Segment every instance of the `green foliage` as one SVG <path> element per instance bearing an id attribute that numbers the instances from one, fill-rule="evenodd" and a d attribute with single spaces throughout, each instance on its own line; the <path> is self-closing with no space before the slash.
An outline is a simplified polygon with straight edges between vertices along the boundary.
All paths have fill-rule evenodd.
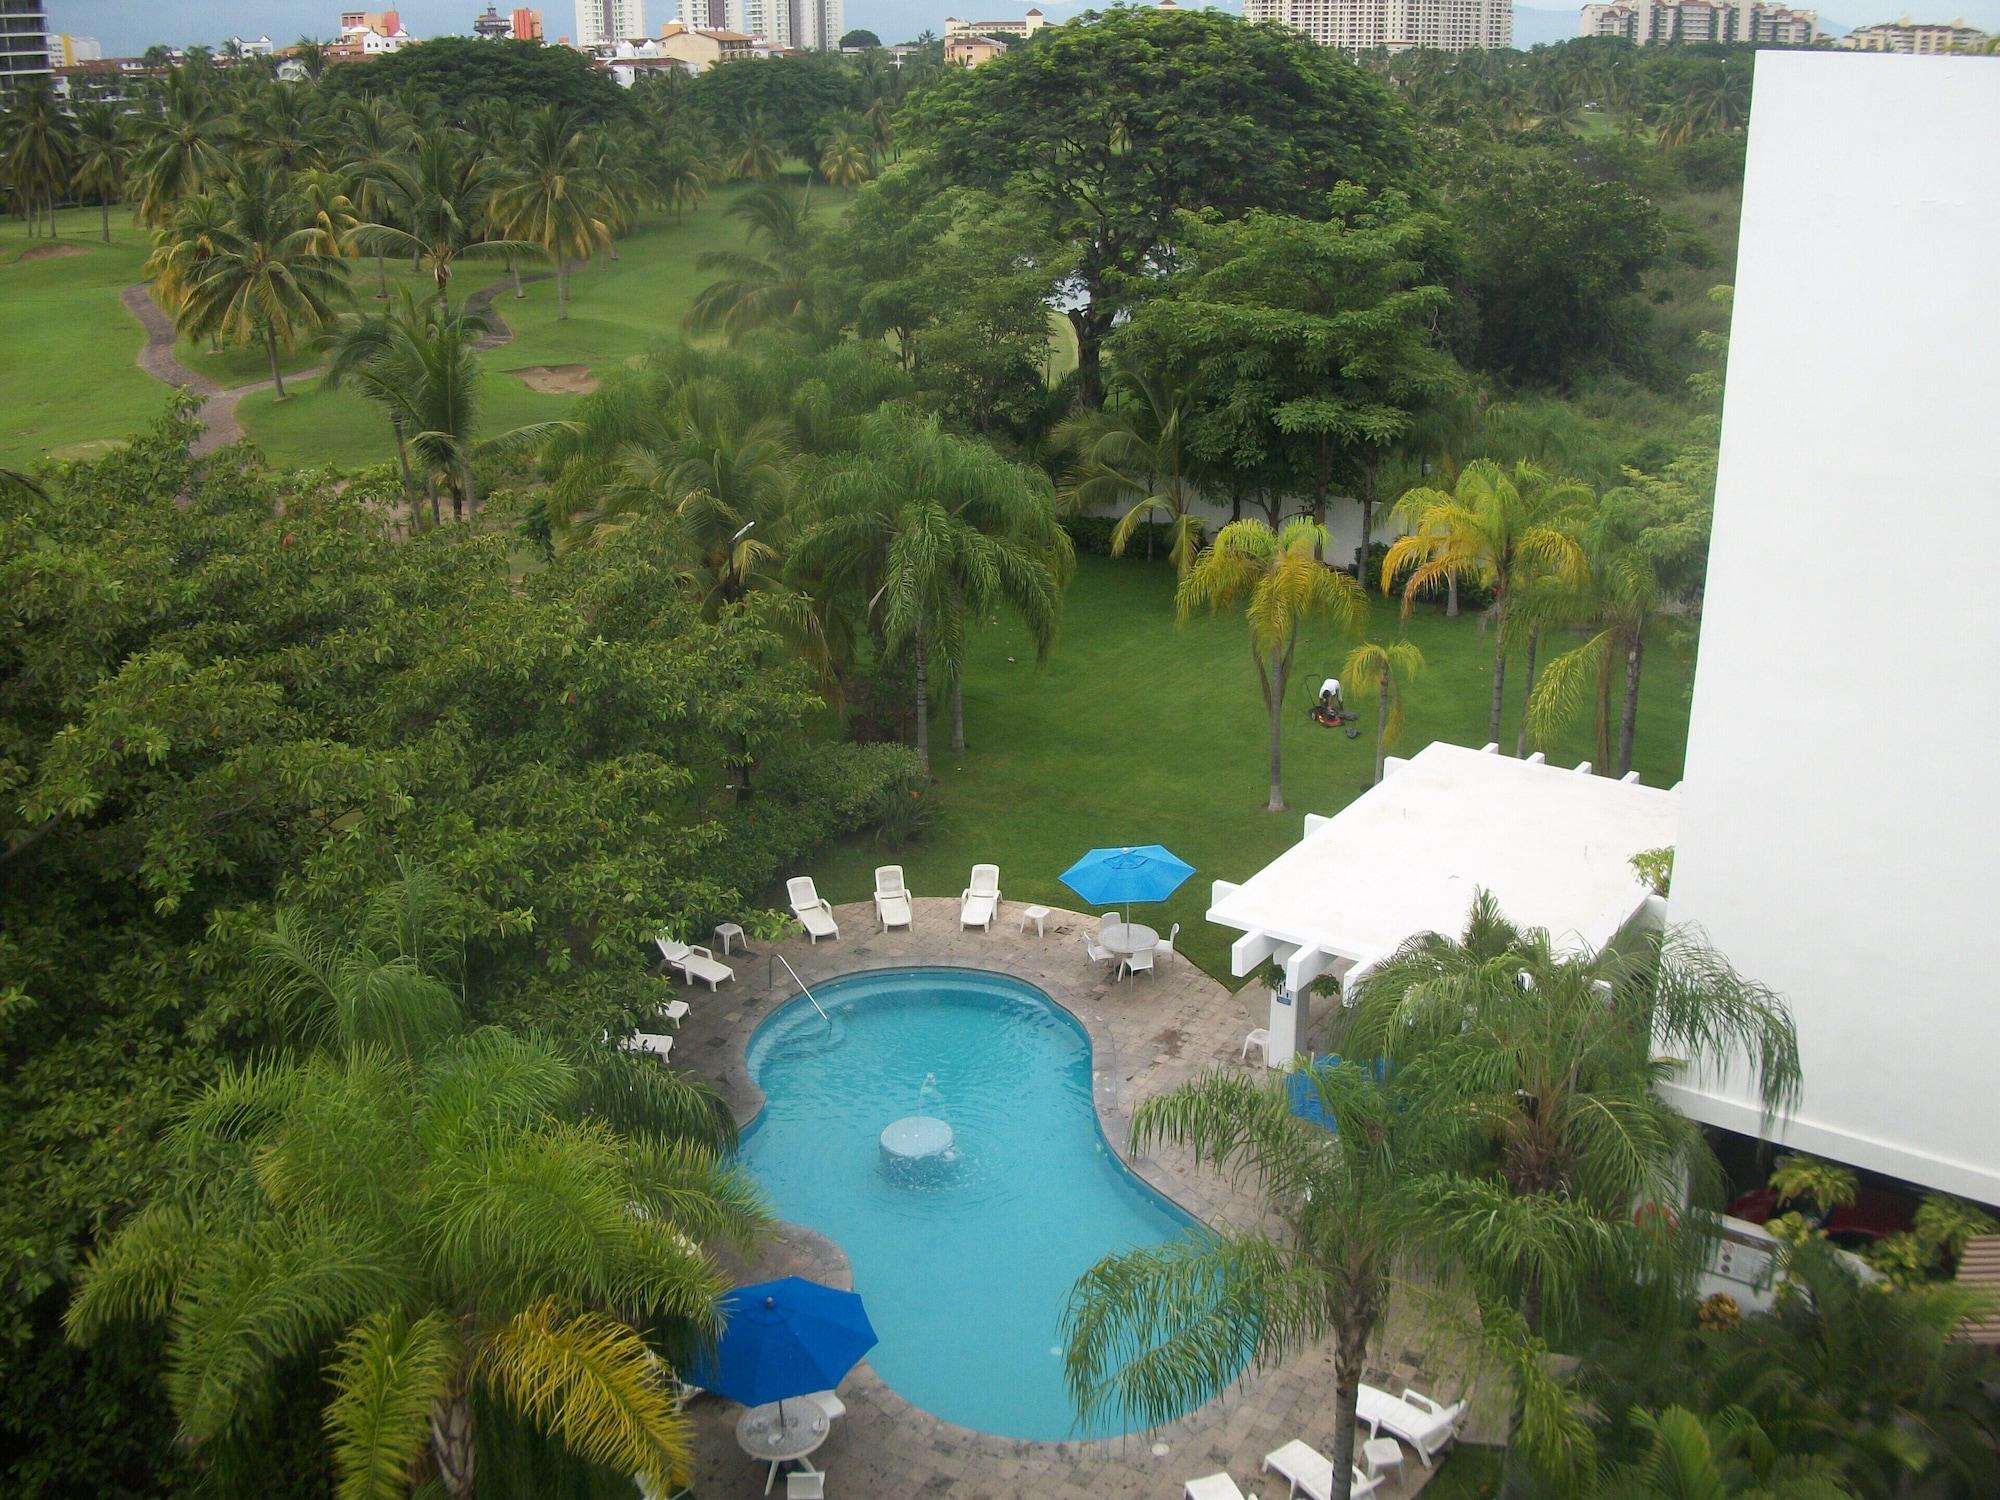
<path id="1" fill-rule="evenodd" d="M 1641 851 L 1631 857 L 1630 863 L 1637 877 L 1658 896 L 1669 895 L 1674 859 L 1674 849 L 1669 846 Z"/>
<path id="2" fill-rule="evenodd" d="M 730 67 L 711 67 L 696 76 L 688 90 L 691 105 L 712 120 L 724 137 L 756 122 L 787 155 L 810 162 L 818 159 L 817 143 L 837 120 L 860 113 L 865 100 L 855 74 L 837 57 L 814 52 L 801 57 L 737 59 Z"/>
<path id="3" fill-rule="evenodd" d="M 383 98 L 420 102 L 445 111 L 454 124 L 470 126 L 485 107 L 507 104 L 524 107 L 540 104 L 576 111 L 599 124 L 630 117 L 631 107 L 624 90 L 575 49 L 523 41 L 441 36 L 414 47 L 372 59 L 366 67 L 334 67 L 320 86 L 330 98 L 364 100 Z"/>
<path id="4" fill-rule="evenodd" d="M 1792 1154 L 1781 1158 L 1770 1175 L 1769 1183 L 1780 1206 L 1801 1205 L 1823 1214 L 1856 1202 L 1859 1181 L 1852 1169 L 1803 1154 Z"/>

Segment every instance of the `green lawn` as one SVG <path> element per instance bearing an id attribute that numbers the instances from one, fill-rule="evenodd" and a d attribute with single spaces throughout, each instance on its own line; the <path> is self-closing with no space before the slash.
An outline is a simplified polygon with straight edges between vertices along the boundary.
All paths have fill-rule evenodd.
<path id="1" fill-rule="evenodd" d="M 100 242 L 100 213 L 94 208 L 57 213 L 59 256 L 22 261 L 21 254 L 51 245 L 49 239 L 27 239 L 24 229 L 11 219 L 0 233 L 0 466 L 26 467 L 52 449 L 67 457 L 75 445 L 122 437 L 150 420 L 163 406 L 165 390 L 134 363 L 145 339 L 138 324 L 118 301 L 119 290 L 139 280 L 146 249 L 144 235 L 132 227 L 129 213 L 113 209 L 111 245 Z"/>
<path id="2" fill-rule="evenodd" d="M 1173 901 L 1140 914 L 1163 932 L 1174 920 L 1184 924 L 1179 947 L 1210 972 L 1226 977 L 1228 934 L 1202 920 L 1214 878 L 1241 881 L 1299 838 L 1303 812 L 1331 813 L 1361 793 L 1371 770 L 1373 716 L 1364 713 L 1357 741 L 1311 723 L 1308 696 L 1324 676 L 1337 672 L 1348 646 L 1323 629 L 1307 629 L 1299 645 L 1283 734 L 1287 814 L 1264 813 L 1267 730 L 1241 616 L 1173 623 L 1171 571 L 1163 564 L 1083 558 L 1067 599 L 1060 640 L 1047 667 L 1037 670 L 1023 632 L 1005 620 L 976 633 L 966 679 L 967 753 L 946 750 L 948 718 L 933 725 L 938 825 L 925 842 L 893 853 L 861 839 L 823 853 L 808 870 L 833 902 L 867 899 L 877 863 L 901 862 L 920 895 L 957 895 L 976 861 L 998 862 L 1007 901 L 1076 905 L 1056 876 L 1088 847 L 1160 841 L 1198 867 Z M 1421 607 L 1407 628 L 1428 662 L 1409 695 L 1402 749 L 1409 754 L 1436 738 L 1479 745 L 1485 737 L 1491 646 L 1474 616 L 1451 620 Z M 1692 663 L 1663 640 L 1647 653 L 1635 764 L 1648 785 L 1671 785 L 1681 774 Z M 1591 755 L 1589 726 L 1580 722 L 1549 759 L 1572 764 Z M 1395 604 L 1377 599 L 1372 626 L 1377 639 L 1392 638 L 1398 628 Z M 1511 750 L 1515 707 L 1511 693 L 1505 743 Z"/>

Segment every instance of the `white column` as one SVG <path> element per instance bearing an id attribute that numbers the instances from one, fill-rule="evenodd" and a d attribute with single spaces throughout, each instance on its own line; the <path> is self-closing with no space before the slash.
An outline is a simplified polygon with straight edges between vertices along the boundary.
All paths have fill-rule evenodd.
<path id="1" fill-rule="evenodd" d="M 1310 991 L 1304 988 L 1295 996 L 1281 984 L 1270 990 L 1268 1029 L 1270 1038 L 1266 1051 L 1267 1067 L 1282 1069 L 1289 1067 L 1294 1057 L 1304 1048 L 1310 1022 Z"/>

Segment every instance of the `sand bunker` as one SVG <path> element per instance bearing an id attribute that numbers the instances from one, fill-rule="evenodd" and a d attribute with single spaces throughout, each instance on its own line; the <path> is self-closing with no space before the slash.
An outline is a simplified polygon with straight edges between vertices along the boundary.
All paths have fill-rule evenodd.
<path id="1" fill-rule="evenodd" d="M 23 251 L 16 258 L 17 263 L 78 256 L 90 253 L 88 247 L 72 244 L 50 244 L 30 248 Z"/>
<path id="2" fill-rule="evenodd" d="M 569 364 L 552 366 L 535 366 L 516 369 L 509 372 L 517 377 L 531 390 L 544 394 L 589 394 L 597 389 L 598 383 L 587 364 Z"/>

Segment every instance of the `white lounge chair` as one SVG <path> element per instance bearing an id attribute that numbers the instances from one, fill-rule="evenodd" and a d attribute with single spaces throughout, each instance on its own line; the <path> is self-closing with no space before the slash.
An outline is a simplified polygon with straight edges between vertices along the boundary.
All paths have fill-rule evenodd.
<path id="1" fill-rule="evenodd" d="M 885 931 L 896 927 L 913 928 L 912 901 L 905 883 L 903 870 L 900 864 L 876 868 L 874 899 L 878 921 Z"/>
<path id="2" fill-rule="evenodd" d="M 977 864 L 972 867 L 970 884 L 961 895 L 961 928 L 977 926 L 988 932 L 1001 900 L 998 866 L 993 864 Z"/>
<path id="3" fill-rule="evenodd" d="M 629 1036 L 620 1040 L 618 1044 L 621 1050 L 653 1056 L 662 1064 L 669 1063 L 674 1040 L 673 1036 L 636 1031 Z"/>
<path id="4" fill-rule="evenodd" d="M 1159 941 L 1156 947 L 1156 955 L 1163 958 L 1172 958 L 1176 953 L 1176 942 L 1181 926 L 1180 922 L 1175 922 L 1172 926 L 1167 937 Z"/>
<path id="5" fill-rule="evenodd" d="M 1416 1450 L 1426 1467 L 1434 1466 L 1437 1458 L 1455 1439 L 1467 1409 L 1464 1400 L 1446 1406 L 1411 1388 L 1401 1398 L 1365 1384 L 1360 1387 L 1357 1405 L 1357 1418 L 1369 1427 L 1371 1437 L 1385 1431 Z"/>
<path id="6" fill-rule="evenodd" d="M 839 929 L 833 918 L 831 904 L 818 896 L 812 877 L 794 877 L 788 880 L 787 888 L 791 909 L 815 945 L 821 937 L 839 938 Z"/>
<path id="7" fill-rule="evenodd" d="M 1128 954 L 1121 961 L 1121 971 L 1128 976 L 1141 972 L 1152 974 L 1154 970 L 1156 949 L 1147 949 Z"/>
<path id="8" fill-rule="evenodd" d="M 1225 1471 L 1188 1480 L 1184 1487 L 1184 1500 L 1257 1500 L 1256 1496 L 1245 1497 L 1230 1475 Z"/>
<path id="9" fill-rule="evenodd" d="M 1331 1500 L 1333 1469 L 1332 1462 L 1303 1441 L 1294 1440 L 1265 1456 L 1262 1468 L 1267 1472 L 1275 1472 L 1289 1481 L 1288 1497 L 1303 1491 L 1313 1500 Z M 1362 1500 L 1380 1487 L 1381 1479 L 1367 1476 L 1351 1465 L 1350 1474 L 1350 1500 Z"/>
<path id="10" fill-rule="evenodd" d="M 735 979 L 734 969 L 716 959 L 711 949 L 705 946 L 684 944 L 661 935 L 655 939 L 656 947 L 669 967 L 680 971 L 687 982 L 705 981 L 713 994 L 720 982 Z"/>

